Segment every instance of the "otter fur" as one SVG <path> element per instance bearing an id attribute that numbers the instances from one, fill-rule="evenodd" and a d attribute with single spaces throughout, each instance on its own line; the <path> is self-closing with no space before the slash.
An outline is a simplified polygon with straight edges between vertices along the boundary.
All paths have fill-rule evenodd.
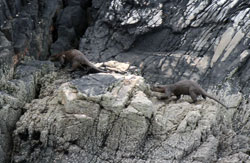
<path id="1" fill-rule="evenodd" d="M 86 56 L 80 51 L 76 49 L 72 49 L 72 50 L 65 51 L 57 54 L 56 55 L 52 55 L 50 58 L 51 61 L 58 61 L 60 62 L 62 66 L 68 63 L 72 64 L 71 65 L 71 72 L 76 70 L 78 68 L 82 68 L 84 66 L 88 66 L 95 70 L 95 71 L 100 72 L 104 72 L 104 71 L 98 68 L 88 60 Z"/>
<path id="2" fill-rule="evenodd" d="M 228 108 L 228 107 L 214 97 L 210 95 L 195 82 L 190 80 L 183 80 L 173 84 L 165 85 L 159 85 L 153 86 L 152 85 L 151 90 L 154 91 L 166 94 L 161 98 L 169 98 L 173 95 L 177 97 L 176 100 L 180 99 L 181 95 L 190 95 L 194 103 L 197 101 L 197 97 L 200 95 L 205 99 L 207 97 L 214 100 L 219 103 L 226 108 Z"/>

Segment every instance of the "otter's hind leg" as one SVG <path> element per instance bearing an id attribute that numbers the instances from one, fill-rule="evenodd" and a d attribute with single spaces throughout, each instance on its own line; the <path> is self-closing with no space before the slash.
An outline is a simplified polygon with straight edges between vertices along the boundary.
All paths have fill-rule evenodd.
<path id="1" fill-rule="evenodd" d="M 73 61 L 71 69 L 70 68 L 69 72 L 72 72 L 76 70 L 80 65 L 81 64 L 77 61 Z"/>
<path id="2" fill-rule="evenodd" d="M 205 99 L 206 99 L 206 96 L 204 95 L 201 96 Z"/>
<path id="3" fill-rule="evenodd" d="M 178 101 L 181 97 L 181 95 L 176 95 L 176 99 L 173 101 Z"/>
<path id="4" fill-rule="evenodd" d="M 193 101 L 192 103 L 198 102 L 197 101 L 197 97 L 196 93 L 192 90 L 189 90 L 189 93 Z"/>

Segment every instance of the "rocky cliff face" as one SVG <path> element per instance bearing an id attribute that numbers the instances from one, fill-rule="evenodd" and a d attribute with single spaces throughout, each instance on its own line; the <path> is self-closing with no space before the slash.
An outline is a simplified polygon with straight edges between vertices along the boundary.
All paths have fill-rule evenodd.
<path id="1" fill-rule="evenodd" d="M 16 127 L 16 123 L 20 118 L 23 113 L 23 108 L 26 102 L 30 102 L 38 96 L 39 91 L 41 82 L 41 77 L 50 71 L 54 68 L 53 63 L 45 61 L 44 62 L 31 60 L 25 60 L 27 61 L 22 61 L 20 65 L 16 68 L 13 76 L 8 79 L 3 76 L 1 80 L 0 99 L 0 139 L 1 137 L 0 146 L 0 162 L 9 162 L 11 156 L 11 152 L 13 147 L 13 141 L 12 137 L 13 131 Z M 5 75 L 8 77 L 10 76 Z M 12 73 L 7 73 L 10 74 Z"/>
<path id="2" fill-rule="evenodd" d="M 141 67 L 142 74 L 149 80 L 153 82 L 171 83 L 182 78 L 189 78 L 200 81 L 204 85 L 208 86 L 223 82 L 227 80 L 233 79 L 234 85 L 239 84 L 243 92 L 249 92 L 247 81 L 249 78 L 247 70 L 243 67 L 248 67 L 249 49 L 250 42 L 249 37 L 249 6 L 250 2 L 243 0 L 215 1 L 198 1 L 194 0 L 178 1 L 144 1 L 128 0 L 124 1 L 118 0 L 114 0 L 94 6 L 99 9 L 95 23 L 87 29 L 86 33 L 81 40 L 80 48 L 84 50 L 90 50 L 90 57 L 99 60 L 106 60 L 112 58 L 122 61 L 127 61 Z"/>
<path id="3" fill-rule="evenodd" d="M 182 99 L 177 102 L 165 103 L 167 102 L 157 100 L 150 91 L 148 86 L 142 77 L 133 75 L 107 74 L 102 73 L 85 76 L 65 83 L 57 88 L 55 83 L 61 83 L 62 78 L 51 83 L 42 86 L 43 92 L 54 89 L 54 93 L 33 101 L 24 107 L 26 111 L 17 124 L 14 134 L 14 162 L 109 162 L 200 162 L 212 162 L 216 161 L 223 162 L 232 158 L 237 161 L 246 161 L 250 159 L 248 152 L 249 146 L 241 144 L 228 143 L 228 139 L 241 143 L 248 142 L 248 138 L 233 131 L 232 121 L 233 117 L 237 112 L 235 109 L 227 110 L 212 100 L 200 101 L 196 104 L 189 104 L 190 98 Z M 225 92 L 221 92 L 221 96 L 227 101 L 227 105 L 239 105 L 239 103 L 244 102 L 240 93 L 230 95 Z M 51 79 L 55 78 L 54 74 L 50 74 L 45 77 Z M 227 155 L 232 152 L 235 155 Z"/>
<path id="4" fill-rule="evenodd" d="M 214 162 L 237 162 L 249 160 L 249 85 L 250 25 L 250 2 L 245 0 L 212 0 L 208 1 L 188 0 L 157 0 L 153 1 L 145 0 L 109 0 L 105 1 L 89 0 L 0 0 L 0 141 L 0 162 L 69 162 L 136 162 Z M 52 63 L 48 61 L 38 61 L 33 59 L 46 60 L 51 55 L 71 48 L 77 48 L 84 52 L 91 61 L 99 62 L 113 60 L 131 63 L 130 70 L 132 74 L 121 75 L 115 74 L 98 74 L 79 77 L 79 74 L 70 74 L 56 70 Z M 198 82 L 211 93 L 233 108 L 226 110 L 210 100 L 206 101 L 201 101 L 196 104 L 188 104 L 189 98 L 184 98 L 176 102 L 159 101 L 151 95 L 147 83 L 172 83 L 182 79 L 192 79 Z M 114 64 L 116 68 L 121 65 Z"/>

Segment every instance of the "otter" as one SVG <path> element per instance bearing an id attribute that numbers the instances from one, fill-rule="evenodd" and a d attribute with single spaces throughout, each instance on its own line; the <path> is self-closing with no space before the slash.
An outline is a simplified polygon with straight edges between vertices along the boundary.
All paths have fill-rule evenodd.
<path id="1" fill-rule="evenodd" d="M 205 90 L 201 88 L 202 87 L 195 82 L 190 80 L 184 80 L 168 85 L 161 85 L 151 86 L 151 90 L 154 91 L 166 94 L 162 97 L 162 99 L 166 98 L 170 98 L 173 95 L 177 97 L 176 100 L 180 99 L 181 95 L 187 95 L 191 96 L 194 104 L 197 100 L 197 98 L 200 94 L 205 100 L 207 96 L 208 97 L 211 99 L 212 99 L 219 103 L 223 106 L 228 109 L 228 107 L 218 100 L 212 96 L 208 94 Z"/>
<path id="2" fill-rule="evenodd" d="M 98 68 L 88 60 L 86 56 L 80 51 L 76 49 L 72 49 L 72 50 L 65 51 L 52 56 L 50 58 L 51 61 L 59 61 L 61 64 L 63 66 L 68 63 L 71 63 L 71 69 L 68 71 L 72 72 L 79 68 L 83 67 L 85 65 L 90 67 L 94 70 L 98 72 L 106 72 Z"/>

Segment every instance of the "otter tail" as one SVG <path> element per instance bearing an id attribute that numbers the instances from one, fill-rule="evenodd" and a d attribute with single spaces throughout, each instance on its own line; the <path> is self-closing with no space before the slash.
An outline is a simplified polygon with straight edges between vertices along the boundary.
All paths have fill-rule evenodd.
<path id="1" fill-rule="evenodd" d="M 228 109 L 228 107 L 220 101 L 214 97 L 208 94 L 209 93 L 204 93 L 205 96 L 209 97 L 209 98 L 214 100 L 223 106 L 227 109 Z"/>
<path id="2" fill-rule="evenodd" d="M 85 63 L 88 64 L 86 65 L 92 68 L 92 69 L 98 72 L 105 72 L 107 71 L 102 70 L 94 65 L 93 63 L 89 62 Z"/>

